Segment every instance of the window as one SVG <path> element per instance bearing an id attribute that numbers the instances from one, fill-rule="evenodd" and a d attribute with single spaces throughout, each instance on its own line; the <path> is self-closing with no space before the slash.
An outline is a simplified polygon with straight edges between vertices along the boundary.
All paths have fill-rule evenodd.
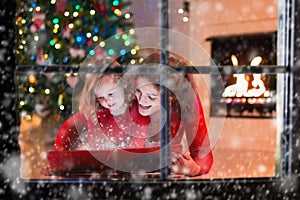
<path id="1" fill-rule="evenodd" d="M 297 119 L 293 112 L 293 108 L 297 110 L 297 106 L 293 106 L 293 101 L 297 102 L 292 93 L 296 87 L 295 82 L 297 82 L 296 78 L 293 75 L 297 76 L 297 67 L 294 67 L 294 63 L 293 58 L 296 57 L 297 50 L 293 43 L 298 41 L 292 39 L 298 34 L 294 32 L 294 27 L 290 27 L 289 20 L 295 20 L 294 15 L 294 9 L 298 7 L 297 2 L 290 7 L 288 5 L 290 2 L 279 1 L 278 11 L 278 15 L 274 18 L 276 22 L 273 21 L 267 25 L 258 27 L 261 29 L 263 27 L 268 29 L 268 31 L 275 31 L 268 25 L 278 23 L 278 28 L 277 32 L 278 42 L 278 53 L 277 65 L 272 68 L 266 67 L 268 74 L 277 78 L 272 80 L 276 80 L 276 94 L 278 95 L 276 99 L 276 118 L 257 118 L 255 124 L 252 119 L 242 119 L 238 117 L 234 118 L 225 118 L 225 125 L 233 125 L 238 122 L 239 125 L 241 120 L 246 120 L 245 123 L 248 123 L 248 132 L 247 130 L 240 135 L 237 135 L 239 131 L 244 129 L 236 129 L 236 135 L 230 135 L 233 126 L 228 126 L 228 135 L 222 133 L 216 145 L 214 154 L 216 171 L 209 172 L 215 173 L 212 178 L 210 173 L 201 177 L 201 179 L 210 180 L 209 184 L 209 192 L 213 193 L 212 185 L 217 184 L 223 187 L 223 183 L 217 181 L 230 178 L 228 181 L 234 180 L 239 181 L 241 177 L 246 182 L 245 185 L 247 185 L 247 181 L 254 182 L 257 180 L 262 180 L 264 185 L 267 179 L 254 179 L 260 177 L 260 178 L 273 177 L 268 181 L 273 182 L 264 187 L 274 189 L 273 185 L 279 181 L 277 177 L 287 180 L 287 175 L 293 175 L 297 174 L 297 158 L 294 153 L 298 150 L 296 135 L 296 130 L 297 124 L 292 123 L 295 127 L 291 128 L 291 123 Z M 233 173 L 224 167 L 220 173 L 217 172 L 218 166 L 228 167 L 219 162 L 223 159 L 232 159 L 236 154 L 232 156 L 232 149 L 228 148 L 227 150 L 228 156 L 226 157 L 220 153 L 226 153 L 223 148 L 227 145 L 234 148 L 236 151 L 237 147 L 254 148 L 261 148 L 254 139 L 254 137 L 250 137 L 247 133 L 251 133 L 253 135 L 257 134 L 257 138 L 262 139 L 267 139 L 259 137 L 263 134 L 265 136 L 266 129 L 273 134 L 272 139 L 267 138 L 268 141 L 260 141 L 264 149 L 265 148 L 269 148 L 268 144 L 272 144 L 269 152 L 271 156 L 263 157 L 266 158 L 272 158 L 271 166 L 264 164 L 265 159 L 259 160 L 260 164 L 256 171 L 249 175 L 244 171 L 240 164 L 244 161 L 249 162 L 246 156 L 250 154 L 246 149 L 245 154 L 238 154 L 240 155 L 244 155 L 238 163 L 233 166 L 239 168 Z M 225 66 L 218 66 L 219 69 L 226 74 L 230 74 L 226 70 L 230 69 L 230 72 L 239 72 L 236 74 L 250 74 L 253 72 L 259 72 L 259 69 L 254 67 L 241 67 L 241 72 L 231 67 Z M 215 24 L 216 16 L 210 18 L 209 25 L 210 29 L 203 28 L 200 35 L 207 39 L 216 32 L 218 24 Z M 208 8 L 205 10 L 210 10 L 211 6 L 219 12 L 224 11 L 223 9 L 225 4 L 215 3 L 217 2 L 196 1 L 198 2 L 190 2 L 203 6 L 199 8 Z M 225 20 L 226 23 L 221 23 L 220 26 L 223 29 L 222 36 L 231 34 L 234 29 L 239 34 L 246 34 L 241 31 L 246 29 L 238 29 L 235 23 L 231 25 Z M 53 79 L 59 79 L 61 76 L 66 77 L 72 77 L 69 72 L 73 72 L 71 68 L 67 68 L 62 71 L 60 67 L 58 67 L 59 74 L 52 76 Z M 17 71 L 16 78 L 24 78 L 22 73 L 27 72 L 28 69 L 35 71 L 35 67 L 18 66 Z M 35 74 L 35 78 L 32 76 L 29 80 L 26 76 L 26 82 L 34 81 L 37 77 L 46 75 L 48 76 L 47 72 L 52 72 L 50 67 L 45 70 L 44 69 Z M 198 6 L 192 7 L 190 3 L 191 9 L 189 15 L 191 23 L 193 18 L 192 11 L 196 11 L 197 15 L 202 15 L 204 12 L 197 12 Z M 257 196 L 264 195 L 262 190 L 252 189 L 257 187 L 252 185 L 249 193 L 258 193 Z M 210 75 L 209 73 L 204 73 L 204 75 L 199 75 L 199 79 L 205 82 Z M 242 136 L 246 136 L 241 140 L 230 140 L 228 136 Z M 237 6 L 242 9 L 243 13 L 247 13 L 249 8 L 241 6 L 242 2 L 239 2 Z M 277 6 L 266 6 L 268 13 L 272 13 Z M 252 28 L 257 26 L 245 23 L 242 27 L 251 27 L 251 33 L 255 32 Z M 210 106 L 205 108 L 206 116 L 214 116 L 210 114 L 211 109 Z M 205 95 L 209 95 L 211 87 L 205 89 L 202 98 L 205 98 Z M 270 195 L 276 197 L 286 195 L 277 190 L 278 193 Z M 205 40 L 201 40 L 206 48 L 209 49 L 209 44 Z M 40 111 L 40 114 L 45 114 L 43 108 L 38 108 L 33 108 Z M 209 118 L 207 121 L 208 124 L 214 123 L 214 118 Z M 263 126 L 260 122 L 265 122 L 268 120 L 272 120 L 267 123 L 267 128 Z M 271 170 L 268 175 L 265 174 L 261 175 L 260 172 L 265 172 L 270 169 Z M 21 129 L 25 127 L 26 124 L 21 122 Z M 197 180 L 196 184 L 201 185 L 203 182 Z M 50 141 L 53 140 L 53 135 L 49 134 Z M 220 143 L 222 140 L 226 142 L 226 139 L 229 139 L 228 143 Z M 295 196 L 298 195 L 291 190 L 291 195 Z M 261 156 L 263 152 L 259 151 L 256 155 Z M 234 11 L 231 20 L 236 18 Z M 200 33 L 198 31 L 194 31 L 191 35 Z M 27 128 L 33 128 L 33 124 L 30 124 Z M 63 98 L 61 97 L 56 102 L 61 102 Z M 178 14 L 176 17 L 180 18 L 184 16 Z M 58 120 L 60 119 L 54 116 L 53 120 Z M 270 2 L 266 1 L 260 6 L 265 7 L 264 3 Z M 186 28 L 188 24 L 185 24 L 181 27 Z M 235 186 L 229 183 L 230 187 L 235 188 Z M 260 12 L 257 16 L 264 16 Z M 51 125 L 50 121 L 46 126 L 46 127 Z M 245 166 L 249 167 L 250 166 L 247 162 Z M 290 182 L 295 184 L 295 179 Z M 204 105 L 212 105 L 208 102 Z M 203 21 L 199 20 L 201 26 Z M 229 192 L 232 194 L 237 190 Z M 43 142 L 47 143 L 47 139 L 42 141 L 45 141 Z M 247 127 L 244 123 L 243 128 Z M 243 185 L 240 181 L 239 186 Z M 37 177 L 28 177 L 31 179 Z M 265 22 L 257 22 L 263 24 Z M 68 72 L 66 76 L 64 72 Z M 277 127 L 273 127 L 275 123 Z M 42 148 L 38 148 L 40 152 Z M 45 154 L 41 154 L 42 158 Z M 249 195 L 244 193 L 244 196 Z M 246 139 L 246 143 L 241 143 L 245 141 Z M 216 146 L 218 145 L 225 145 L 223 146 Z M 242 173 L 235 173 L 239 171 Z M 43 92 L 47 93 L 44 89 Z M 249 143 L 254 146 L 248 145 Z M 220 154 L 216 151 L 219 150 Z M 246 16 L 252 16 L 251 14 Z M 260 132 L 256 130 L 261 130 Z"/>

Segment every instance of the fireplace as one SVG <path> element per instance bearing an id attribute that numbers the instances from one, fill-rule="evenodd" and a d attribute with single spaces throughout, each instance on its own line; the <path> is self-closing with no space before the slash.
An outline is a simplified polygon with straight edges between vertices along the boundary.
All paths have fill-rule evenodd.
<path id="1" fill-rule="evenodd" d="M 276 75 L 270 74 L 258 74 L 254 73 L 244 74 L 221 74 L 224 85 L 224 90 L 220 91 L 212 86 L 211 90 L 212 98 L 211 116 L 240 117 L 276 117 Z M 266 33 L 245 35 L 218 37 L 209 38 L 208 40 L 211 41 L 211 55 L 213 60 L 217 66 L 231 66 L 235 67 L 248 66 L 254 66 L 263 67 L 276 65 L 276 47 L 277 35 L 276 31 L 271 33 Z M 224 110 L 224 103 L 225 105 L 226 110 Z"/>

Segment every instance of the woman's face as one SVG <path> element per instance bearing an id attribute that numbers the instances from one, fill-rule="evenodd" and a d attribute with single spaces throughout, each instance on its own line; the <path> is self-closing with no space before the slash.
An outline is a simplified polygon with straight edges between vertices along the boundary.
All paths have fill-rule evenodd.
<path id="1" fill-rule="evenodd" d="M 114 78 L 113 76 L 103 76 L 95 88 L 95 95 L 100 104 L 105 108 L 109 109 L 112 112 L 116 112 L 116 114 L 119 110 L 123 110 L 126 105 L 125 104 L 125 96 L 123 88 L 119 85 L 120 84 L 115 83 Z"/>
<path id="2" fill-rule="evenodd" d="M 144 116 L 148 116 L 157 113 L 160 109 L 160 95 L 159 91 L 154 84 L 150 82 L 147 78 L 143 77 L 138 77 L 137 79 L 136 86 L 135 95 L 138 101 L 139 106 L 138 109 L 140 114 Z"/>

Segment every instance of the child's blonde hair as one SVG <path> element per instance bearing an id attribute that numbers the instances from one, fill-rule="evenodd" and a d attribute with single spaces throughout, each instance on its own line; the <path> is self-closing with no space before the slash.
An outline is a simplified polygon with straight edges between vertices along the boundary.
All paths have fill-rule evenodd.
<path id="1" fill-rule="evenodd" d="M 112 77 L 115 83 L 116 83 L 123 88 L 125 96 L 125 104 L 130 105 L 132 98 L 133 91 L 134 91 L 132 79 L 126 75 L 109 73 L 111 74 L 102 73 L 98 73 L 96 72 L 94 73 L 90 73 L 86 75 L 84 86 L 82 90 L 82 91 L 79 102 L 79 111 L 83 113 L 88 117 L 92 117 L 95 116 L 96 111 L 98 111 L 102 109 L 102 107 L 95 95 L 95 89 L 99 81 L 104 77 L 111 76 L 111 79 Z M 105 67 L 105 65 L 118 67 L 121 65 L 116 61 L 112 61 L 111 63 L 107 63 L 107 60 L 101 60 L 96 62 L 95 61 L 95 65 L 101 67 Z"/>

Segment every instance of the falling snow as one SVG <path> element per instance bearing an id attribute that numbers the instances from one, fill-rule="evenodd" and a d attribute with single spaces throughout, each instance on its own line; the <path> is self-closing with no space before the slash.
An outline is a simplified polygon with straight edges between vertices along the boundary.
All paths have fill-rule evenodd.
<path id="1" fill-rule="evenodd" d="M 299 72 L 299 50 L 300 36 L 299 25 L 294 24 L 290 26 L 298 28 L 297 38 L 293 42 L 297 43 L 294 59 L 284 57 L 283 60 L 296 63 L 294 68 L 288 68 L 294 72 L 293 76 L 285 76 L 281 71 L 276 81 L 281 86 L 292 77 L 294 82 L 294 88 L 297 92 L 293 94 L 294 101 L 288 101 L 289 95 L 285 93 L 290 87 L 283 87 L 281 93 L 275 97 L 278 101 L 277 108 L 286 105 L 293 105 L 292 109 L 278 110 L 278 118 L 260 118 L 256 116 L 248 118 L 228 118 L 222 126 L 224 131 L 221 135 L 210 135 L 214 140 L 214 167 L 208 175 L 203 175 L 200 180 L 187 177 L 183 180 L 160 180 L 156 177 L 146 181 L 138 175 L 134 175 L 131 180 L 117 178 L 113 176 L 103 180 L 96 178 L 92 180 L 83 175 L 79 178 L 60 179 L 56 176 L 42 177 L 39 172 L 42 166 L 47 165 L 47 151 L 52 150 L 56 132 L 59 130 L 55 125 L 51 126 L 49 121 L 44 120 L 48 113 L 43 113 L 43 109 L 36 109 L 41 121 L 31 118 L 26 121 L 22 120 L 27 116 L 27 112 L 17 113 L 16 88 L 14 79 L 15 53 L 13 42 L 17 36 L 10 20 L 15 19 L 16 9 L 11 6 L 16 0 L 1 0 L 0 7 L 0 21 L 8 23 L 6 25 L 0 24 L 0 98 L 0 147 L 0 172 L 1 176 L 0 199 L 79 199 L 191 199 L 211 199 L 215 200 L 228 199 L 282 199 L 291 200 L 300 198 L 299 189 L 299 165 L 300 159 L 299 146 L 299 107 L 300 96 L 298 92 L 300 83 Z M 251 23 L 260 18 L 259 14 L 266 13 L 272 19 L 276 19 L 278 10 L 277 5 L 266 5 L 266 2 L 278 2 L 276 1 L 257 1 L 256 5 L 240 3 L 249 1 L 234 1 L 241 6 L 232 10 L 228 9 L 227 1 L 190 1 L 190 7 L 190 26 L 191 35 L 196 39 L 200 35 L 210 35 L 213 30 L 209 30 L 206 26 L 215 28 L 219 24 L 216 20 L 220 18 L 229 18 L 226 22 L 221 24 L 223 28 L 222 36 L 239 34 L 250 27 L 256 27 Z M 139 27 L 157 25 L 158 13 L 153 20 L 153 13 L 160 8 L 158 0 L 132 0 L 136 23 Z M 113 139 L 103 138 L 96 149 L 105 149 L 110 150 L 126 146 L 131 137 L 127 136 Z M 177 11 L 182 5 L 182 1 L 169 1 L 175 18 L 181 19 Z M 244 20 L 248 23 L 241 30 L 230 24 L 235 19 L 240 21 Z M 208 122 L 214 125 L 215 121 L 211 118 L 209 110 L 205 110 Z M 33 175 L 26 178 L 21 177 L 24 168 Z M 179 27 L 172 24 L 179 31 L 187 25 L 180 21 Z M 269 26 L 273 21 L 272 22 L 264 21 L 258 26 Z M 214 14 L 207 21 L 202 17 L 211 13 Z M 203 89 L 202 96 L 209 95 L 210 91 Z M 122 124 L 120 128 L 125 131 L 131 128 Z M 232 73 L 232 68 L 224 68 L 225 73 Z M 213 88 L 218 81 L 210 80 L 210 84 Z M 81 146 L 82 150 L 91 150 L 90 146 Z M 87 134 L 81 134 L 80 139 L 84 141 Z M 265 68 L 262 72 L 269 73 L 269 69 Z M 210 104 L 209 100 L 203 101 L 205 105 Z M 278 49 L 278 53 L 289 54 Z M 145 134 L 137 131 L 133 135 Z M 290 114 L 293 118 L 283 118 Z M 109 127 L 109 132 L 113 132 L 113 127 Z M 56 115 L 57 124 L 61 122 Z M 211 132 L 214 127 L 208 126 Z M 282 21 L 277 26 L 282 26 Z M 299 24 L 299 12 L 297 22 Z M 288 63 L 280 63 L 284 66 Z M 174 171 L 178 170 L 175 165 Z M 223 110 L 221 114 L 227 112 Z M 117 141 L 122 141 L 118 145 Z"/>

